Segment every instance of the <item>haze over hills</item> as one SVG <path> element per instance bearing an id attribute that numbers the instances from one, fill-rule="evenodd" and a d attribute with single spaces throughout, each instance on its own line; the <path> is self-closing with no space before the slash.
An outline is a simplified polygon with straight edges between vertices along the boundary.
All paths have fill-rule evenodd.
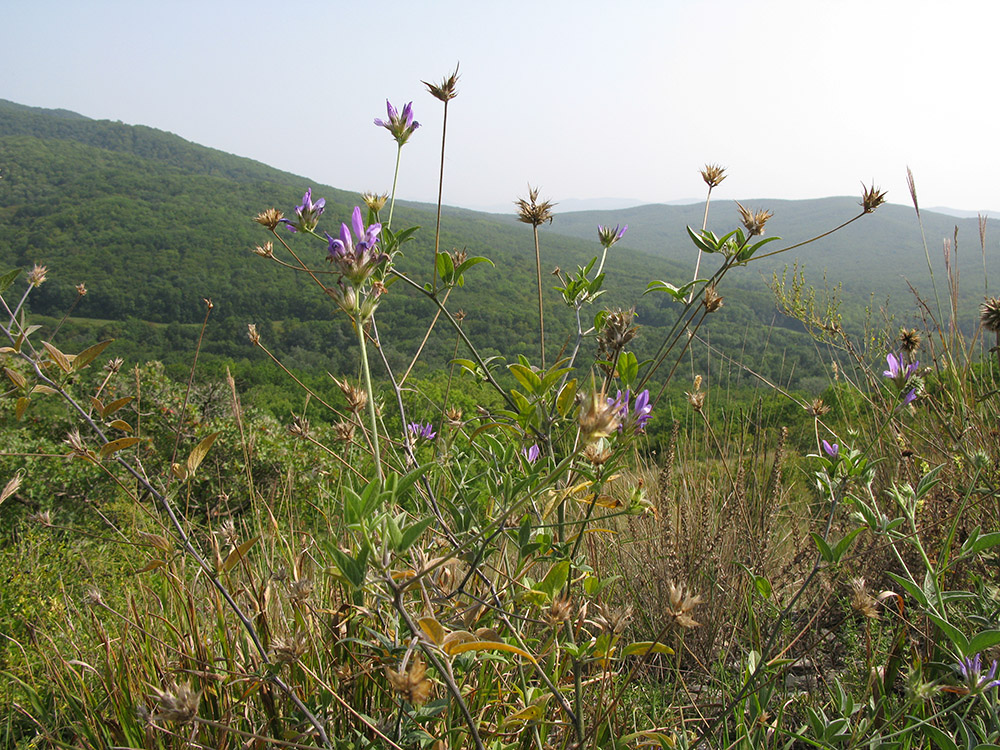
<path id="1" fill-rule="evenodd" d="M 43 110 L 0 101 L 0 266 L 30 267 L 35 261 L 50 266 L 49 281 L 33 295 L 32 312 L 59 318 L 76 300 L 75 283 L 86 282 L 88 293 L 77 306 L 69 328 L 82 338 L 114 336 L 133 355 L 164 358 L 191 350 L 207 297 L 215 304 L 205 350 L 207 358 L 261 359 L 246 340 L 246 324 L 256 322 L 266 342 L 293 367 L 344 372 L 356 361 L 349 324 L 321 292 L 301 277 L 249 252 L 269 235 L 250 218 L 271 205 L 290 212 L 308 186 L 328 203 L 321 227 L 333 233 L 359 199 L 356 195 L 146 127 L 89 119 L 65 110 Z M 858 317 L 871 296 L 893 295 L 904 312 L 910 309 L 904 277 L 926 290 L 926 262 L 912 210 L 888 204 L 827 239 L 731 272 L 722 290 L 727 302 L 703 331 L 719 347 L 776 379 L 821 382 L 825 367 L 799 325 L 777 314 L 765 282 L 773 271 L 797 259 L 806 266 L 810 281 L 821 282 L 824 268 L 832 281 L 843 281 L 846 312 Z M 699 204 L 629 206 L 609 211 L 557 212 L 554 222 L 541 228 L 543 269 L 572 269 L 598 254 L 597 224 L 629 224 L 628 234 L 608 255 L 605 306 L 636 304 L 643 333 L 637 341 L 639 352 L 657 345 L 678 311 L 664 294 L 641 296 L 649 281 L 657 278 L 679 285 L 691 279 L 696 252 L 684 227 L 701 225 L 703 206 Z M 449 301 L 449 308 L 467 310 L 466 331 L 491 355 L 537 354 L 537 314 L 531 229 L 513 217 L 450 207 L 444 210 L 441 247 L 489 257 L 497 267 L 477 266 Z M 766 246 L 768 251 L 828 230 L 859 212 L 855 197 L 807 201 L 744 201 L 747 206 L 775 211 L 766 230 L 787 240 Z M 379 307 L 379 326 L 392 366 L 406 367 L 434 310 L 431 303 L 396 284 Z M 924 211 L 923 218 L 933 261 L 942 274 L 941 239 L 959 227 L 959 266 L 963 280 L 962 305 L 971 321 L 984 290 L 976 219 L 958 221 Z M 433 248 L 434 206 L 399 202 L 393 227 L 422 226 L 398 263 L 419 282 L 428 281 Z M 570 338 L 574 322 L 546 277 L 547 337 L 556 349 Z M 430 339 L 424 361 L 434 367 L 454 356 L 455 334 L 440 327 Z M 733 202 L 713 201 L 709 224 L 720 234 L 739 226 Z M 292 236 L 296 248 L 321 269 L 326 247 Z M 985 265 L 995 271 L 997 226 L 989 222 Z M 702 263 L 705 276 L 719 265 L 711 256 Z M 783 326 L 781 337 L 771 337 L 771 325 Z"/>

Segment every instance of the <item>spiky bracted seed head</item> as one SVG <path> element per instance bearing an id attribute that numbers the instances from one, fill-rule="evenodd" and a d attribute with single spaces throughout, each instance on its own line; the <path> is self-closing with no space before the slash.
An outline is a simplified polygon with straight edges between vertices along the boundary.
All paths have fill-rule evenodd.
<path id="1" fill-rule="evenodd" d="M 860 205 L 862 206 L 864 213 L 871 213 L 884 203 L 886 193 L 878 188 L 873 184 L 867 188 L 862 184 L 863 191 Z"/>
<path id="2" fill-rule="evenodd" d="M 529 184 L 529 199 L 519 198 L 515 201 L 519 221 L 536 227 L 546 222 L 551 223 L 553 219 L 552 209 L 556 204 L 550 201 L 539 201 L 539 188 L 532 188 Z"/>
<path id="3" fill-rule="evenodd" d="M 714 189 L 728 176 L 725 174 L 726 168 L 716 164 L 706 164 L 704 168 L 700 172 L 703 179 L 710 189 Z"/>
<path id="4" fill-rule="evenodd" d="M 761 209 L 752 212 L 737 201 L 738 208 L 743 225 L 751 236 L 759 236 L 764 234 L 764 228 L 767 221 L 774 215 L 772 211 Z"/>
<path id="5" fill-rule="evenodd" d="M 446 103 L 458 95 L 457 87 L 457 83 L 459 79 L 459 65 L 457 64 L 454 72 L 447 77 L 443 79 L 441 83 L 436 85 L 426 81 L 422 81 L 432 95 L 441 101 Z"/>
<path id="6" fill-rule="evenodd" d="M 1000 333 L 1000 298 L 992 297 L 985 300 L 980 307 L 980 318 L 983 328 L 991 332 Z"/>

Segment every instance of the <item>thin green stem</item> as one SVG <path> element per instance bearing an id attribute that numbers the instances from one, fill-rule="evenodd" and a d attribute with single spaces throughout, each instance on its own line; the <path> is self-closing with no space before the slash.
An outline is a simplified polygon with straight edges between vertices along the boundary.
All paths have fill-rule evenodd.
<path id="1" fill-rule="evenodd" d="M 445 152 L 447 125 L 448 101 L 445 98 L 444 105 L 439 180 L 439 188 L 438 193 L 435 238 L 434 257 L 434 262 L 432 270 L 433 284 L 434 291 L 437 291 L 437 260 L 439 252 L 442 202 L 443 192 L 443 182 L 445 159 Z"/>
<path id="2" fill-rule="evenodd" d="M 378 433 L 378 423 L 375 408 L 374 396 L 368 359 L 364 329 L 364 324 L 356 317 L 354 321 L 358 336 L 361 361 L 365 388 L 368 396 L 367 404 L 372 433 L 371 438 L 377 475 L 380 479 L 384 479 L 381 461 Z"/>
<path id="3" fill-rule="evenodd" d="M 390 202 L 390 208 L 388 220 L 386 226 L 386 230 L 391 229 L 394 207 L 400 162 L 401 156 L 402 144 L 398 144 L 397 149 L 397 154 L 395 166 L 392 190 Z"/>
<path id="4" fill-rule="evenodd" d="M 538 295 L 539 319 L 540 341 L 540 365 L 543 370 L 545 367 L 545 341 L 544 326 L 543 305 L 540 258 L 540 251 L 537 225 L 533 224 L 533 229 L 536 259 L 536 264 Z"/>

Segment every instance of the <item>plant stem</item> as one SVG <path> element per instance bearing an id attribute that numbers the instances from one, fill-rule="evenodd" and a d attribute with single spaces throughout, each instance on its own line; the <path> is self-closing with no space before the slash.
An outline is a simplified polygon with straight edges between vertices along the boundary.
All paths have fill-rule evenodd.
<path id="1" fill-rule="evenodd" d="M 448 100 L 444 99 L 444 105 L 440 165 L 435 237 L 434 256 L 434 261 L 432 271 L 433 285 L 433 289 L 436 293 L 437 287 L 437 260 L 439 251 L 440 237 L 441 216 L 443 189 L 443 180 L 445 160 L 445 150 L 447 126 Z"/>
<path id="2" fill-rule="evenodd" d="M 377 475 L 380 479 L 384 478 L 382 469 L 379 445 L 378 428 L 373 391 L 367 353 L 364 329 L 363 323 L 356 317 L 354 321 L 358 336 L 364 383 L 368 398 L 367 403 L 372 432 L 371 437 Z"/>
<path id="3" fill-rule="evenodd" d="M 390 208 L 388 220 L 386 226 L 386 230 L 391 229 L 394 207 L 396 196 L 396 191 L 401 154 L 402 146 L 401 144 L 397 146 L 397 154 L 394 173 L 392 192 L 390 202 Z"/>
<path id="4" fill-rule="evenodd" d="M 540 340 L 540 365 L 543 370 L 545 367 L 545 347 L 544 324 L 541 274 L 540 259 L 540 251 L 537 225 L 533 225 L 533 229 L 536 259 L 536 264 L 538 295 L 539 318 Z"/>

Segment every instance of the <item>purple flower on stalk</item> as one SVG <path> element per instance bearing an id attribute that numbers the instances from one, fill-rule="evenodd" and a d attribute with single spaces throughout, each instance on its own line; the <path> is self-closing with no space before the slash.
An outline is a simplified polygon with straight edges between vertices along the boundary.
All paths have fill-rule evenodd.
<path id="1" fill-rule="evenodd" d="M 618 224 L 614 228 L 598 225 L 598 238 L 601 245 L 606 249 L 608 249 L 623 237 L 628 228 L 627 224 L 619 228 Z"/>
<path id="2" fill-rule="evenodd" d="M 402 113 L 398 112 L 388 100 L 386 101 L 388 120 L 383 120 L 379 118 L 374 118 L 374 125 L 388 129 L 400 147 L 406 143 L 411 134 L 421 125 L 413 119 L 412 102 L 405 104 L 402 109 Z"/>
<path id="3" fill-rule="evenodd" d="M 319 217 L 323 213 L 325 206 L 325 199 L 321 198 L 314 203 L 311 198 L 311 188 L 308 188 L 302 198 L 302 205 L 297 206 L 294 211 L 297 219 L 293 220 L 284 218 L 280 220 L 287 225 L 290 231 L 294 232 L 301 231 L 308 232 L 314 230 L 318 223 Z"/>
<path id="4" fill-rule="evenodd" d="M 619 390 L 615 399 L 607 399 L 608 405 L 616 408 L 619 419 L 619 432 L 623 431 L 626 425 L 630 426 L 636 434 L 644 431 L 645 425 L 651 417 L 652 406 L 649 402 L 649 393 L 648 388 L 637 395 L 630 410 L 631 395 L 628 389 L 623 393 Z"/>
<path id="5" fill-rule="evenodd" d="M 893 380 L 901 384 L 906 382 L 915 372 L 919 366 L 919 362 L 915 361 L 908 365 L 904 366 L 902 354 L 898 356 L 893 353 L 889 353 L 886 358 L 888 369 L 883 372 L 883 376 Z"/>
<path id="6" fill-rule="evenodd" d="M 376 266 L 386 258 L 385 254 L 377 252 L 378 235 L 382 225 L 378 223 L 365 227 L 360 208 L 356 206 L 352 214 L 352 226 L 356 242 L 352 236 L 351 228 L 342 223 L 339 239 L 328 235 L 330 260 L 334 263 L 338 272 L 347 278 L 355 287 L 360 286 L 367 280 Z"/>
<path id="7" fill-rule="evenodd" d="M 835 459 L 839 457 L 839 444 L 835 443 L 831 444 L 825 439 L 821 441 L 824 452 L 831 458 Z"/>
<path id="8" fill-rule="evenodd" d="M 421 439 L 432 440 L 436 437 L 436 433 L 430 423 L 422 424 L 418 422 L 413 422 L 408 425 L 408 428 L 411 434 L 417 439 Z"/>
<path id="9" fill-rule="evenodd" d="M 988 671 L 984 674 L 982 670 L 982 661 L 981 654 L 977 653 L 974 657 L 964 657 L 956 667 L 970 693 L 980 693 L 986 690 L 1000 685 L 1000 679 L 997 679 L 998 664 L 997 659 L 993 661 Z"/>
<path id="10" fill-rule="evenodd" d="M 536 444 L 534 444 L 529 447 L 523 448 L 522 453 L 528 463 L 531 464 L 535 463 L 538 459 L 540 455 L 540 447 Z"/>

